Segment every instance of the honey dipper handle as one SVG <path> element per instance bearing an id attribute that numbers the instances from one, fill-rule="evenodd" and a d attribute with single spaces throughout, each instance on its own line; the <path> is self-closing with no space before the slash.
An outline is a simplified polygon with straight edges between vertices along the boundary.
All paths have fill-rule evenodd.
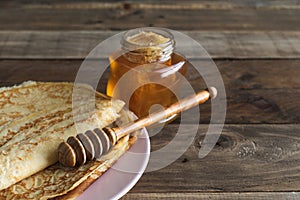
<path id="1" fill-rule="evenodd" d="M 162 111 L 153 113 L 154 114 L 149 115 L 146 117 L 139 119 L 124 126 L 120 127 L 113 128 L 114 133 L 115 133 L 117 138 L 116 139 L 118 140 L 126 135 L 127 135 L 142 128 L 149 126 L 159 121 L 167 118 L 173 115 L 189 109 L 205 102 L 209 99 L 213 99 L 217 96 L 217 91 L 215 87 L 211 87 L 191 96 L 185 98 L 169 106 L 169 107 Z"/>

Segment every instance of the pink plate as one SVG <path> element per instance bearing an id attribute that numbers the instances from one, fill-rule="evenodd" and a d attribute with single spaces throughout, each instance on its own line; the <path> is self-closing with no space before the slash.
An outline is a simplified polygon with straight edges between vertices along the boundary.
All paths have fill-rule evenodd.
<path id="1" fill-rule="evenodd" d="M 76 200 L 98 200 L 119 199 L 124 195 L 135 185 L 142 175 L 145 170 L 149 160 L 150 152 L 150 142 L 147 130 L 145 128 L 141 130 L 141 134 L 134 145 L 106 172 L 97 180 L 81 195 Z"/>

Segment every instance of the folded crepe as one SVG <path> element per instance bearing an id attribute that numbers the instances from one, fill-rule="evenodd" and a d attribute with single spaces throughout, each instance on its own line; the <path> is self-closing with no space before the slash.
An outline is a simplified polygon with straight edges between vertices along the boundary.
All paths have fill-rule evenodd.
<path id="1" fill-rule="evenodd" d="M 112 165 L 134 142 L 137 138 L 127 136 L 120 140 L 114 148 L 105 156 L 99 161 L 92 161 L 83 166 L 74 168 L 67 168 L 58 163 L 57 150 L 58 145 L 70 136 L 75 136 L 78 132 L 82 132 L 96 128 L 101 128 L 112 123 L 121 115 L 121 124 L 134 120 L 131 113 L 122 110 L 124 103 L 119 100 L 111 100 L 103 95 L 96 93 L 95 100 L 91 101 L 89 95 L 93 90 L 86 86 L 76 86 L 77 93 L 82 95 L 79 97 L 72 96 L 74 85 L 71 83 L 53 83 L 27 82 L 19 86 L 0 89 L 0 199 L 45 199 L 54 198 L 67 199 L 74 198 L 83 192 L 86 188 Z M 72 97 L 73 102 L 77 100 L 76 106 L 72 105 Z M 91 102 L 94 109 L 91 111 L 90 106 Z"/>

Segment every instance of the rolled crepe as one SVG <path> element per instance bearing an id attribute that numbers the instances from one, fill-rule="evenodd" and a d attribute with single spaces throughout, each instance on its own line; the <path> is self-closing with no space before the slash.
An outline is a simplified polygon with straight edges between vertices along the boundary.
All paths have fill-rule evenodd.
<path id="1" fill-rule="evenodd" d="M 29 200 L 40 199 L 40 200 L 53 199 L 57 200 L 74 199 L 80 195 L 83 191 L 106 171 L 132 146 L 136 140 L 135 136 L 131 134 L 131 137 L 127 136 L 118 141 L 116 145 L 105 155 L 98 161 L 91 161 L 86 164 L 79 167 L 71 168 L 62 166 L 60 163 L 57 163 L 27 178 L 26 178 L 4 190 L 0 191 L 0 199 L 12 200 L 17 199 L 25 199 Z M 120 114 L 119 125 L 123 125 L 133 120 L 133 116 L 130 112 L 122 110 Z"/>
<path id="2" fill-rule="evenodd" d="M 0 102 L 7 102 L 0 104 L 1 123 L 0 132 L 0 139 L 1 143 L 0 152 L 0 190 L 4 189 L 40 171 L 57 162 L 57 149 L 59 144 L 70 136 L 74 136 L 80 132 L 98 127 L 100 128 L 108 125 L 114 121 L 119 117 L 119 113 L 125 103 L 119 100 L 109 100 L 100 95 L 96 95 L 93 112 L 88 103 L 79 103 L 76 108 L 72 109 L 72 98 L 73 84 L 69 83 L 39 83 L 31 82 L 11 89 L 7 88 L 0 90 Z M 85 87 L 81 87 L 83 102 L 90 100 L 84 98 L 84 94 L 91 91 Z"/>

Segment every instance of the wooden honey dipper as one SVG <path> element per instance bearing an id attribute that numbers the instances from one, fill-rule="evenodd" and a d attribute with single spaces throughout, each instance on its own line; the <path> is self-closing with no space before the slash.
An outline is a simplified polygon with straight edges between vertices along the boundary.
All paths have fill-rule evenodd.
<path id="1" fill-rule="evenodd" d="M 93 130 L 89 130 L 84 133 L 79 133 L 76 137 L 72 136 L 67 139 L 67 142 L 63 142 L 59 145 L 58 150 L 58 157 L 59 161 L 62 165 L 70 167 L 79 166 L 85 164 L 86 162 L 94 159 L 99 160 L 102 155 L 107 153 L 117 142 L 121 138 L 133 132 L 141 129 L 147 126 L 149 126 L 159 121 L 167 118 L 173 115 L 189 109 L 205 102 L 209 99 L 214 99 L 217 95 L 217 91 L 215 87 L 211 87 L 198 93 L 183 99 L 173 104 L 164 110 L 159 112 L 152 113 L 152 114 L 146 117 L 136 120 L 121 127 L 113 127 L 115 128 L 106 127 L 102 129 L 97 128 Z"/>

